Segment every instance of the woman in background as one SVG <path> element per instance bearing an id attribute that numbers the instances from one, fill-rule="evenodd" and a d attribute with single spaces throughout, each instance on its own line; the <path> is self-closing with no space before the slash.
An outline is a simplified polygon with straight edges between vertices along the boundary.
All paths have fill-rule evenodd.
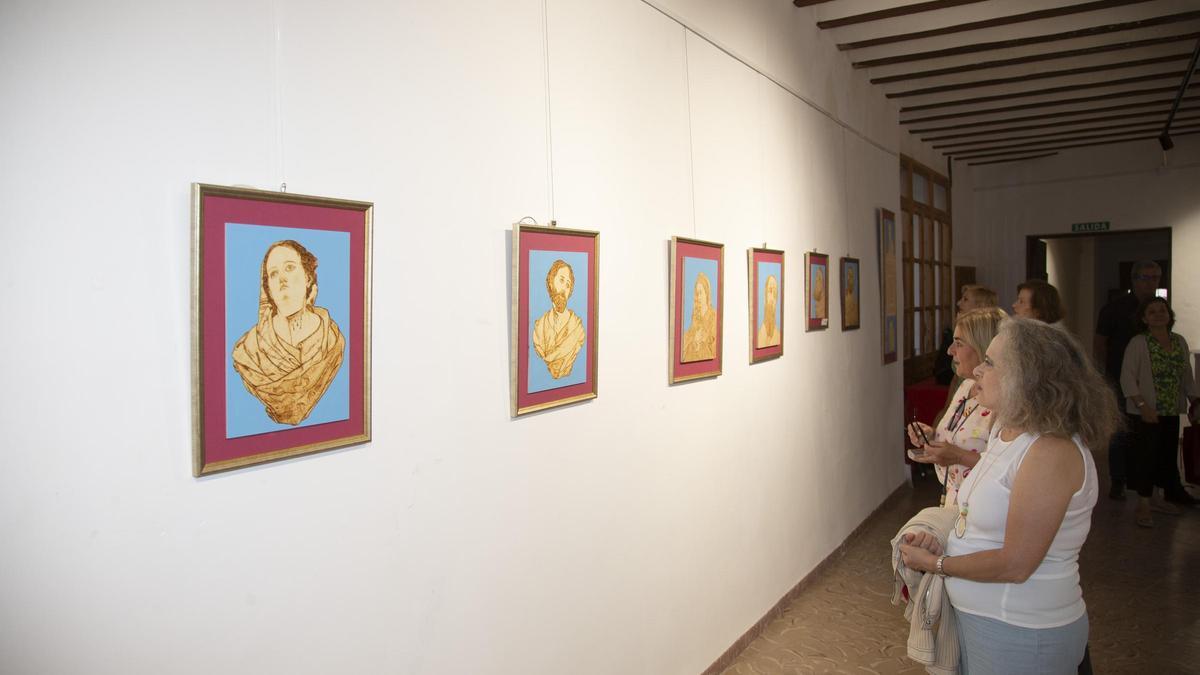
<path id="1" fill-rule="evenodd" d="M 944 551 L 932 535 L 916 535 L 899 548 L 908 568 L 946 576 L 946 591 L 958 622 L 963 673 L 1076 673 L 1084 656 L 1089 624 L 1079 582 L 1078 555 L 1088 535 L 1098 491 L 1096 470 L 1089 447 L 1104 447 L 1121 420 L 1112 392 L 1076 339 L 1062 329 L 1034 320 L 1015 318 L 1004 321 L 976 373 L 978 400 L 998 417 L 985 454 L 960 487 L 958 516 Z"/>
<path id="2" fill-rule="evenodd" d="M 968 310 L 959 315 L 955 323 L 952 342 L 947 351 L 950 357 L 956 374 L 963 379 L 935 430 L 919 422 L 913 422 L 931 442 L 925 445 L 913 427 L 908 428 L 909 439 L 920 453 L 914 452 L 913 461 L 935 464 L 938 478 L 945 486 L 943 505 L 956 504 L 959 485 L 979 460 L 979 453 L 985 449 L 994 417 L 988 408 L 981 406 L 974 392 L 975 382 L 971 377 L 1007 314 L 995 307 L 985 309 Z"/>
<path id="3" fill-rule="evenodd" d="M 1177 463 L 1177 452 L 1181 414 L 1187 411 L 1195 424 L 1198 392 L 1189 361 L 1189 347 L 1182 335 L 1171 332 L 1176 318 L 1165 298 L 1151 297 L 1142 303 L 1137 314 L 1142 332 L 1131 339 L 1126 349 L 1121 372 L 1121 387 L 1126 400 L 1126 411 L 1135 417 L 1133 478 L 1139 497 L 1135 518 L 1140 527 L 1153 527 L 1152 511 L 1178 515 L 1180 508 L 1166 501 L 1152 501 L 1155 484 L 1167 490 L 1182 490 Z"/>
<path id="4" fill-rule="evenodd" d="M 996 292 L 983 286 L 974 284 L 967 284 L 962 287 L 960 299 L 956 302 L 957 314 L 961 314 L 974 309 L 980 309 L 998 306 L 998 296 Z M 956 375 L 948 351 L 953 340 L 953 324 L 944 330 L 942 340 L 934 366 L 934 379 L 940 385 L 950 385 L 954 380 Z M 948 398 L 947 407 L 952 402 Z"/>
<path id="5" fill-rule="evenodd" d="M 1036 319 L 1049 324 L 1058 324 L 1066 318 L 1066 311 L 1056 288 L 1047 282 L 1039 279 L 1031 279 L 1019 285 L 1017 298 L 1012 306 L 1013 314 L 1019 317 Z"/>

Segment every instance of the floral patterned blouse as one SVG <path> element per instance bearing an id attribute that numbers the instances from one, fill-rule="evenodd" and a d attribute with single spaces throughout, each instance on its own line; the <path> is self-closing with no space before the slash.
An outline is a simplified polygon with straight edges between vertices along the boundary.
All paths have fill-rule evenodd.
<path id="1" fill-rule="evenodd" d="M 994 417 L 992 411 L 979 405 L 978 400 L 970 395 L 975 383 L 973 379 L 965 379 L 956 392 L 949 407 L 935 430 L 935 441 L 945 442 L 976 453 L 983 452 L 986 448 Z M 970 472 L 970 468 L 963 465 L 952 465 L 947 467 L 935 466 L 939 480 L 946 486 L 946 495 L 945 504 L 948 506 L 956 503 L 959 486 Z"/>
<path id="2" fill-rule="evenodd" d="M 1163 416 L 1180 415 L 1178 407 L 1182 385 L 1182 373 L 1188 366 L 1187 356 L 1179 336 L 1173 333 L 1170 334 L 1170 349 L 1165 348 L 1150 334 L 1146 332 L 1145 337 L 1150 356 L 1151 370 L 1155 390 L 1156 404 L 1156 414 Z"/>

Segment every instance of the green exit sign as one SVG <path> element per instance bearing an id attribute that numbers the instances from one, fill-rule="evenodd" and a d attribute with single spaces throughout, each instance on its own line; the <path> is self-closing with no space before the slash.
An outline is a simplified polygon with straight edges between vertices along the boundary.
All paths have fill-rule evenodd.
<path id="1" fill-rule="evenodd" d="M 1073 223 L 1071 227 L 1071 232 L 1097 232 L 1110 230 L 1110 221 L 1097 221 L 1095 222 Z"/>

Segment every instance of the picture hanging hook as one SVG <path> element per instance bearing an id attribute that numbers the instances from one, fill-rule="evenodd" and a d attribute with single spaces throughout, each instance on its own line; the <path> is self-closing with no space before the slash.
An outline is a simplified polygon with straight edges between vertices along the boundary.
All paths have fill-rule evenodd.
<path id="1" fill-rule="evenodd" d="M 287 186 L 286 182 L 282 182 L 280 186 L 280 192 L 282 193 L 286 193 L 287 191 Z"/>
<path id="2" fill-rule="evenodd" d="M 549 221 L 549 227 L 553 228 L 557 227 L 557 221 L 553 219 Z"/>

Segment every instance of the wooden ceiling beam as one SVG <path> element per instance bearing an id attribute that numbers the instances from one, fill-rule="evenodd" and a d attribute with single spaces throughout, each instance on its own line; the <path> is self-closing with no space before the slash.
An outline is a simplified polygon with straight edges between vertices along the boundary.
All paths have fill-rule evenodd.
<path id="1" fill-rule="evenodd" d="M 900 98 L 991 86 L 1022 83 L 1036 80 L 1085 74 L 1187 60 L 1191 54 L 1187 52 L 1136 60 L 1057 70 L 1035 72 L 1017 76 L 981 80 L 934 86 L 885 94 L 887 98 Z"/>
<path id="2" fill-rule="evenodd" d="M 898 110 L 901 114 L 964 105 L 969 105 L 1017 99 L 1027 97 L 1070 92 L 1088 89 L 1142 83 L 1156 80 L 1169 79 L 1175 80 L 1186 75 L 1185 71 L 1156 73 L 1117 79 L 1060 86 L 983 96 L 902 107 Z"/>
<path id="3" fill-rule="evenodd" d="M 854 68 L 866 68 L 940 58 L 1038 44 L 1042 44 L 1077 38 L 1101 35 L 1193 20 L 1200 19 L 1200 9 L 1138 20 L 1074 30 L 1057 33 L 981 43 L 968 44 L 955 47 L 878 58 L 852 63 Z"/>
<path id="4" fill-rule="evenodd" d="M 993 146 L 993 147 L 971 149 L 942 153 L 950 157 L 965 155 L 986 156 L 977 153 L 985 153 L 993 151 L 1012 150 L 1016 149 L 1022 152 L 1029 152 L 1031 148 L 1042 149 L 1041 146 L 1051 145 L 1055 143 L 1066 143 L 1125 137 L 1147 133 L 1147 130 L 1126 131 L 1087 135 L 1074 138 L 1035 141 Z"/>
<path id="5" fill-rule="evenodd" d="M 993 108 L 972 110 L 900 120 L 900 124 L 911 124 L 917 122 L 934 121 L 990 114 L 1003 113 L 1047 107 L 1085 103 L 1135 96 L 1149 95 L 1177 91 L 1177 87 L 1157 87 L 1151 88 L 1122 91 L 1090 96 L 1029 103 Z"/>
<path id="6" fill-rule="evenodd" d="M 1150 0 L 1094 0 L 1089 2 L 1022 13 L 914 32 L 880 37 L 837 45 L 839 49 L 845 51 L 958 33 L 990 28 L 1107 9 L 1123 6 L 1143 3 Z"/>
<path id="7" fill-rule="evenodd" d="M 1000 138 L 979 139 L 932 145 L 934 149 L 943 150 L 948 154 L 954 154 L 964 152 L 972 146 L 984 146 L 1015 141 L 1026 141 L 1059 137 L 1058 140 L 1077 140 L 1077 138 L 1065 138 L 1063 137 L 1102 131 L 1124 130 L 1124 133 L 1138 133 L 1161 127 L 1162 119 L 1076 129 L 1058 130 L 1044 133 Z M 1200 123 L 1200 116 L 1185 116 L 1177 119 L 1181 122 L 1194 123 Z M 990 148 L 973 148 L 977 150 Z"/>
<path id="8" fill-rule="evenodd" d="M 1114 51 L 1154 46 L 1182 41 L 1190 41 L 1200 38 L 1200 32 L 1100 45 L 1091 47 L 1036 54 L 1013 58 L 979 62 L 950 67 L 890 75 L 871 79 L 871 84 L 886 84 L 896 82 L 970 72 L 981 70 L 1053 60 L 1086 56 Z"/>
<path id="9" fill-rule="evenodd" d="M 911 4 L 823 21 L 816 23 L 820 29 L 829 29 L 887 19 L 981 2 L 986 0 L 930 0 Z"/>
<path id="10" fill-rule="evenodd" d="M 1050 128 L 1067 127 L 1076 125 L 1136 118 L 1151 116 L 1163 116 L 1164 110 L 1155 110 L 1087 118 L 1076 120 L 1063 120 L 1045 123 L 1001 128 L 980 130 L 936 136 L 921 137 L 922 142 L 931 142 L 964 138 L 986 135 L 1026 131 Z M 1187 112 L 1200 111 L 1200 107 L 1181 108 L 1181 112 Z"/>
<path id="11" fill-rule="evenodd" d="M 1161 107 L 1168 106 L 1172 103 L 1172 99 L 1159 99 L 1153 101 L 1135 102 L 1095 108 L 1054 112 L 991 120 L 987 120 L 910 130 L 914 134 L 923 134 L 932 132 L 954 130 L 1038 120 L 1053 119 L 1098 113 L 1147 107 Z M 1186 101 L 1200 101 L 1200 96 L 1191 96 L 1182 99 Z"/>
<path id="12" fill-rule="evenodd" d="M 1060 150 L 1111 144 L 1134 141 L 1158 139 L 1159 134 L 1147 135 L 1094 142 L 1056 146 L 1041 148 L 1041 150 Z M 1011 150 L 1002 152 L 958 156 L 951 158 L 955 161 L 1019 154 L 1023 154 L 1029 150 Z M 1182 136 L 1200 133 L 1200 126 L 1177 130 L 1172 136 Z"/>
<path id="13" fill-rule="evenodd" d="M 968 162 L 968 166 L 975 166 L 992 164 L 1005 163 L 1055 156 L 1061 153 L 1056 151 L 1012 158 L 995 160 L 991 160 L 979 162 Z"/>
<path id="14" fill-rule="evenodd" d="M 1172 146 L 1169 136 L 1169 132 L 1174 118 L 1181 103 L 1190 85 L 1191 77 L 1194 73 L 1200 60 L 1200 41 L 1197 42 L 1184 76 L 1176 95 L 1170 112 L 1165 123 L 1163 131 L 1160 138 L 1160 142 L 1164 151 L 1169 150 Z"/>
<path id="15" fill-rule="evenodd" d="M 825 3 L 833 0 L 793 0 L 793 4 L 797 7 L 806 7 Z"/>

